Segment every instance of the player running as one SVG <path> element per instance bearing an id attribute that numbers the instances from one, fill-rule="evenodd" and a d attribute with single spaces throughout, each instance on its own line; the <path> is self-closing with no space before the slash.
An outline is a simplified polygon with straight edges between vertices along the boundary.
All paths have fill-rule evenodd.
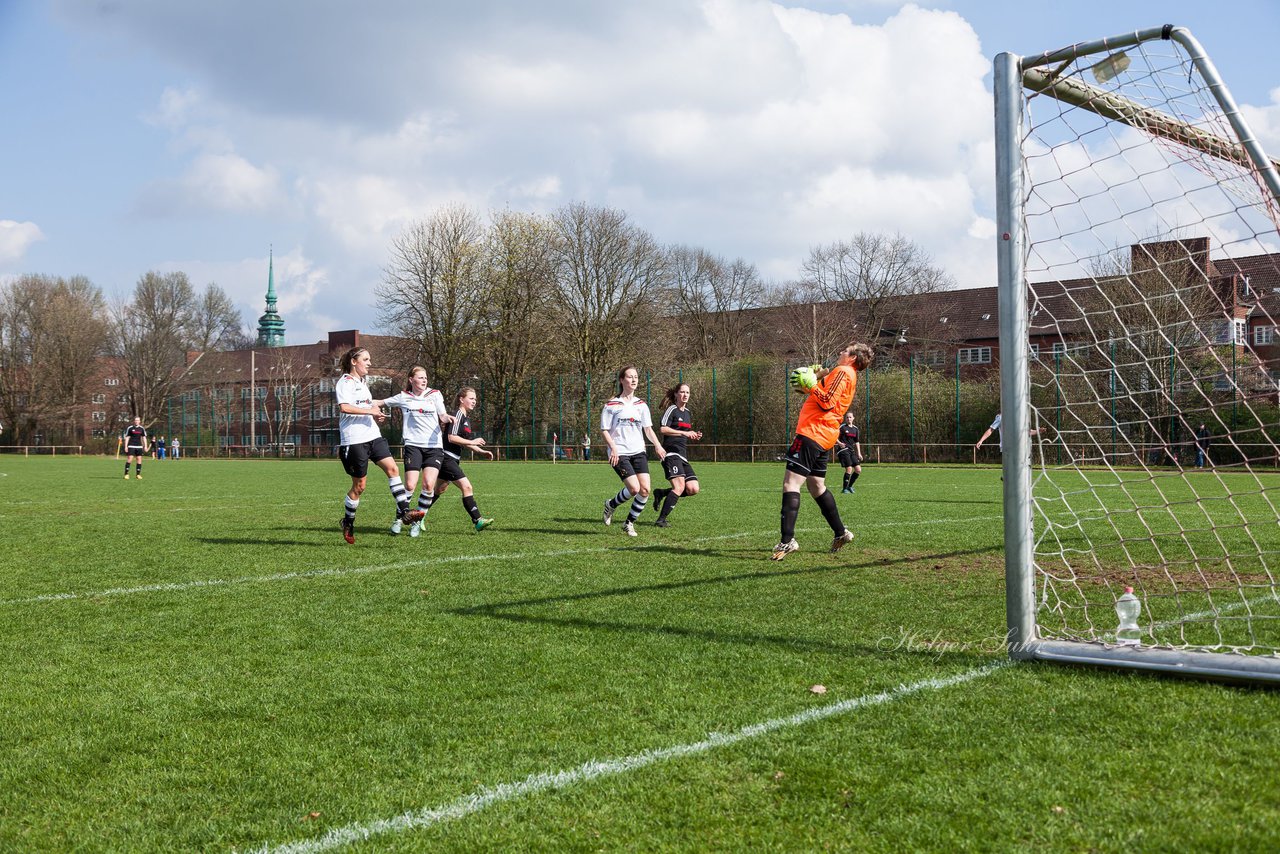
<path id="1" fill-rule="evenodd" d="M 844 471 L 842 494 L 851 494 L 855 492 L 854 485 L 861 473 L 861 466 L 862 454 L 860 446 L 860 433 L 858 428 L 854 423 L 854 413 L 851 411 L 846 413 L 844 421 L 841 425 L 836 446 L 837 452 L 837 458 Z"/>
<path id="2" fill-rule="evenodd" d="M 423 482 L 417 508 L 425 513 L 433 501 L 438 476 L 444 460 L 442 426 L 452 420 L 447 413 L 441 392 L 428 386 L 425 367 L 414 366 L 410 369 L 406 389 L 393 397 L 374 403 L 401 409 L 404 415 L 403 430 L 403 457 L 405 490 L 411 500 L 421 474 Z M 398 515 L 391 525 L 390 532 L 394 535 L 401 533 L 403 522 Z M 411 523 L 409 537 L 418 537 L 421 531 L 422 520 Z"/>
<path id="3" fill-rule="evenodd" d="M 122 441 L 126 450 L 126 461 L 124 469 L 124 479 L 129 480 L 129 464 L 133 461 L 135 468 L 135 475 L 138 480 L 142 480 L 141 467 L 143 458 L 149 451 L 149 440 L 146 429 L 142 425 L 140 417 L 135 416 L 131 425 L 126 428 L 122 435 Z"/>
<path id="4" fill-rule="evenodd" d="M 855 343 L 843 349 L 837 358 L 837 366 L 829 370 L 819 366 L 814 369 L 819 381 L 807 394 L 799 415 L 795 437 L 787 453 L 782 493 L 781 536 L 771 555 L 771 560 L 780 561 L 789 553 L 800 549 L 794 534 L 800 503 L 799 487 L 804 482 L 835 535 L 830 550 L 836 552 L 853 539 L 853 534 L 842 522 L 835 499 L 826 488 L 825 477 L 829 452 L 838 439 L 841 416 L 849 407 L 856 389 L 858 371 L 864 370 L 872 362 L 873 352 L 868 345 Z"/>
<path id="5" fill-rule="evenodd" d="M 372 396 L 365 379 L 369 373 L 371 358 L 366 348 L 355 347 L 347 351 L 341 358 L 342 375 L 334 386 L 339 413 L 340 448 L 339 453 L 344 469 L 352 477 L 352 485 L 345 497 L 345 512 L 340 524 L 344 538 L 349 545 L 354 543 L 354 522 L 361 495 L 366 488 L 368 464 L 371 460 L 386 473 L 401 523 L 412 524 L 421 520 L 425 514 L 420 510 L 410 510 L 409 495 L 400 478 L 398 468 L 378 425 L 385 422 L 386 416 Z"/>
<path id="6" fill-rule="evenodd" d="M 604 405 L 601 416 L 601 429 L 607 448 L 609 462 L 624 484 L 623 489 L 615 496 L 604 502 L 603 523 L 611 526 L 615 510 L 631 498 L 631 507 L 622 529 L 627 536 L 636 537 L 635 522 L 643 511 L 651 491 L 645 443 L 646 436 L 654 447 L 661 461 L 665 458 L 666 453 L 653 429 L 650 410 L 645 402 L 634 395 L 639 383 L 637 368 L 627 365 L 618 372 L 619 393 Z"/>
<path id="7" fill-rule="evenodd" d="M 699 491 L 698 479 L 687 457 L 687 441 L 701 439 L 703 433 L 693 429 L 691 412 L 687 409 L 690 396 L 689 385 L 681 383 L 667 390 L 661 402 L 664 412 L 660 420 L 659 427 L 665 456 L 662 461 L 663 472 L 672 486 L 653 490 L 655 509 L 660 511 L 655 526 L 660 527 L 669 527 L 668 517 L 681 497 L 696 495 Z"/>
<path id="8" fill-rule="evenodd" d="M 493 524 L 494 518 L 482 516 L 475 499 L 472 485 L 460 466 L 462 449 L 467 448 L 493 459 L 494 454 L 485 448 L 485 440 L 474 433 L 469 417 L 477 402 L 476 389 L 466 386 L 459 390 L 454 402 L 455 411 L 444 451 L 444 458 L 439 470 L 439 488 L 432 493 L 425 491 L 420 495 L 420 506 L 425 514 L 444 491 L 449 483 L 455 483 L 462 492 L 462 503 L 470 516 L 475 530 L 479 532 Z"/>

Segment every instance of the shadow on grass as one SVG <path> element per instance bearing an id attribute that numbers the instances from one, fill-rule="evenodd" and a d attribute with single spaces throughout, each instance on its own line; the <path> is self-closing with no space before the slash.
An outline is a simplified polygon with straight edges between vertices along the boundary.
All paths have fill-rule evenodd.
<path id="1" fill-rule="evenodd" d="M 588 592 L 491 603 L 449 610 L 444 613 L 465 617 L 482 617 L 518 623 L 553 626 L 575 629 L 598 629 L 691 638 L 715 642 L 774 646 L 840 654 L 873 654 L 878 657 L 917 661 L 921 656 L 938 660 L 945 658 L 969 658 L 976 654 L 989 659 L 990 650 L 966 650 L 945 652 L 908 646 L 826 641 L 767 634 L 737 633 L 681 626 L 632 623 L 577 617 L 555 617 L 515 612 L 515 609 L 602 599 L 656 591 L 678 591 L 710 585 L 863 569 L 882 569 L 887 566 L 949 559 L 998 552 L 1000 548 L 992 547 L 849 564 L 845 563 L 776 570 L 762 570 L 708 578 L 635 585 Z M 699 549 L 674 544 L 670 546 L 648 545 L 645 551 L 665 551 L 686 556 L 690 554 L 729 555 L 729 550 L 704 548 Z M 768 553 L 756 549 L 742 549 L 744 555 L 765 557 Z"/>
<path id="2" fill-rule="evenodd" d="M 263 537 L 194 537 L 195 542 L 216 545 L 287 546 L 327 547 L 333 543 L 311 542 L 299 539 L 279 539 Z M 337 531 L 335 539 L 341 543 L 341 533 Z M 358 537 L 360 532 L 356 531 Z"/>
<path id="3" fill-rule="evenodd" d="M 1002 500 L 998 495 L 997 497 L 985 500 L 979 499 L 930 499 L 926 498 L 910 499 L 898 499 L 898 502 L 903 504 L 934 503 L 951 505 L 952 504 L 1000 505 Z"/>

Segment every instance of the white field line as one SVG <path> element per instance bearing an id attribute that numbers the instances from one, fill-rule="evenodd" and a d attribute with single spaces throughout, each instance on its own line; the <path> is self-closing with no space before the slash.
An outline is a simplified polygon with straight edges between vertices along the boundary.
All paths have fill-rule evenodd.
<path id="1" fill-rule="evenodd" d="M 648 543 L 625 546 L 576 548 L 532 552 L 498 553 L 433 557 L 387 564 L 345 568 L 326 568 L 237 578 L 203 579 L 189 581 L 115 588 L 95 591 L 54 593 L 0 600 L 1 607 L 195 590 L 226 588 L 236 586 L 291 581 L 302 579 L 349 576 L 431 565 L 493 561 L 512 561 L 648 548 L 670 545 L 666 543 Z M 924 521 L 885 522 L 859 528 L 861 529 L 907 525 L 918 526 L 925 524 L 969 524 L 976 520 L 974 516 L 964 519 L 947 519 Z M 759 530 L 752 530 L 688 540 L 688 545 L 763 535 Z M 819 529 L 815 527 L 797 530 L 811 532 Z"/>
<path id="2" fill-rule="evenodd" d="M 922 680 L 879 693 L 859 697 L 750 725 L 729 733 L 711 733 L 701 741 L 645 751 L 621 758 L 590 761 L 570 770 L 532 774 L 522 780 L 483 788 L 441 806 L 406 812 L 394 817 L 338 827 L 316 839 L 256 848 L 261 854 L 315 854 L 382 835 L 420 829 L 463 818 L 500 803 L 577 784 L 624 774 L 669 760 L 702 754 L 782 730 L 801 726 L 845 714 L 861 708 L 887 704 L 925 690 L 940 690 L 984 677 L 1011 663 L 1002 660 L 949 677 Z"/>

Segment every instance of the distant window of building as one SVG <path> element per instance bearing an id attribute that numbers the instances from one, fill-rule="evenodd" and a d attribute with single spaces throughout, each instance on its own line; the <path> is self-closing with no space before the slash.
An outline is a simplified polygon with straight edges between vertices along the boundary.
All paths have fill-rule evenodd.
<path id="1" fill-rule="evenodd" d="M 961 348 L 958 352 L 958 359 L 960 364 L 990 364 L 992 355 L 992 347 L 975 347 L 973 348 Z"/>
<path id="2" fill-rule="evenodd" d="M 1040 349 L 1039 345 L 1034 343 L 1030 345 L 1030 358 L 1038 360 L 1040 353 Z"/>
<path id="3" fill-rule="evenodd" d="M 97 422 L 106 422 L 106 413 L 103 411 L 96 411 L 96 410 L 92 412 L 92 421 Z"/>
<path id="4" fill-rule="evenodd" d="M 1274 342 L 1275 330 L 1274 326 L 1264 325 L 1253 328 L 1253 339 L 1255 345 L 1270 345 Z"/>
<path id="5" fill-rule="evenodd" d="M 1247 329 L 1247 321 L 1244 319 L 1234 319 L 1234 343 L 1239 344 L 1244 344 L 1248 342 Z"/>
<path id="6" fill-rule="evenodd" d="M 103 393 L 97 393 L 92 396 L 92 404 L 105 404 L 106 400 L 106 395 Z"/>

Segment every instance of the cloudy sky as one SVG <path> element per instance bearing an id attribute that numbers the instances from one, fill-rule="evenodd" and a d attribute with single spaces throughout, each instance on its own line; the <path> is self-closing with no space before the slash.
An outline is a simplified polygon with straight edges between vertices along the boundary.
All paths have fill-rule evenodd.
<path id="1" fill-rule="evenodd" d="M 248 322 L 262 313 L 269 247 L 274 247 L 276 282 L 291 344 L 321 339 L 329 330 L 376 327 L 372 294 L 395 234 L 448 201 L 542 213 L 576 200 L 623 209 L 662 242 L 689 244 L 754 263 L 772 280 L 790 279 L 811 246 L 867 231 L 900 232 L 921 244 L 966 287 L 994 284 L 991 58 L 1003 51 L 1028 54 L 1169 22 L 1187 26 L 1206 47 L 1273 154 L 1280 149 L 1280 68 L 1274 60 L 1280 4 L 1257 0 L 1230 3 L 958 0 L 909 4 L 874 0 L 407 0 L 355 3 L 342 0 L 0 0 L 0 111 L 6 131 L 0 153 L 0 274 L 86 275 L 112 296 L 126 294 L 145 270 L 185 270 L 199 287 L 214 280 L 235 298 Z"/>

